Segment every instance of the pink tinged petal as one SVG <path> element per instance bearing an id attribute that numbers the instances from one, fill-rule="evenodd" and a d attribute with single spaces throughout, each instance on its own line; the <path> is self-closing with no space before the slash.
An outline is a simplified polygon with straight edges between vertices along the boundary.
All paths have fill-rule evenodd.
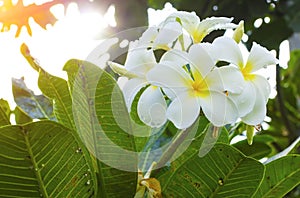
<path id="1" fill-rule="evenodd" d="M 171 22 L 166 24 L 161 28 L 160 28 L 159 32 L 154 42 L 154 45 L 166 45 L 173 42 L 182 34 L 182 30 L 181 25 L 177 22 Z"/>
<path id="2" fill-rule="evenodd" d="M 239 113 L 239 117 L 242 117 L 251 112 L 254 106 L 256 98 L 256 93 L 254 85 L 250 82 L 246 82 L 244 85 L 244 87 L 242 93 L 238 94 L 229 94 L 228 97 L 235 103 L 238 108 Z"/>
<path id="3" fill-rule="evenodd" d="M 136 95 L 140 90 L 143 87 L 147 85 L 147 81 L 144 79 L 138 78 L 135 78 L 131 79 L 127 82 L 126 83 L 123 88 L 123 93 L 127 107 L 129 112 L 131 111 L 131 106 L 134 99 Z"/>
<path id="4" fill-rule="evenodd" d="M 258 44 L 254 42 L 252 47 L 245 67 L 249 67 L 249 69 L 247 69 L 247 71 L 252 72 L 254 72 L 264 67 L 266 67 L 270 65 L 274 65 L 278 63 L 279 61 L 280 60 L 276 59 L 274 55 L 264 47 L 263 47 Z"/>
<path id="5" fill-rule="evenodd" d="M 259 75 L 255 75 L 255 77 L 252 81 L 253 85 L 257 88 L 255 89 L 259 89 L 262 94 L 265 101 L 266 102 L 267 102 L 271 92 L 271 87 L 268 81 L 265 77 Z"/>
<path id="6" fill-rule="evenodd" d="M 176 66 L 172 65 L 172 62 L 164 62 L 164 64 L 159 64 L 149 71 L 146 77 L 149 83 L 160 87 L 166 87 L 170 89 L 185 89 L 190 88 L 191 82 L 192 80 L 190 76 L 186 73 L 184 69 Z"/>
<path id="7" fill-rule="evenodd" d="M 259 89 L 255 89 L 256 93 L 255 104 L 251 112 L 250 112 L 246 115 L 241 118 L 243 122 L 249 125 L 253 125 L 254 126 L 259 124 L 263 122 L 263 121 L 266 116 L 266 103 L 263 95 Z"/>
<path id="8" fill-rule="evenodd" d="M 243 68 L 244 64 L 243 61 L 243 57 L 240 49 L 238 45 L 233 39 L 228 37 L 223 36 L 215 39 L 213 43 L 213 51 L 212 56 L 216 59 L 221 61 L 225 61 L 233 64 L 240 67 L 241 68 Z"/>
<path id="9" fill-rule="evenodd" d="M 167 105 L 163 95 L 160 89 L 160 88 L 153 86 L 149 86 L 142 94 L 138 102 L 137 111 L 138 114 L 140 119 L 147 125 L 153 127 L 161 127 L 166 121 L 166 113 Z"/>
<path id="10" fill-rule="evenodd" d="M 239 116 L 239 113 L 237 108 L 233 101 L 225 94 L 224 94 L 217 92 L 212 91 L 209 96 L 204 98 L 200 98 L 201 107 L 204 113 L 204 114 L 213 125 L 218 127 L 233 123 L 236 121 Z"/>
<path id="11" fill-rule="evenodd" d="M 205 80 L 208 85 L 210 90 L 212 90 L 226 93 L 227 95 L 231 95 L 232 93 L 237 94 L 242 92 L 244 88 L 245 84 L 244 78 L 238 68 L 231 66 L 224 66 L 220 68 L 216 68 L 206 76 Z"/>
<path id="12" fill-rule="evenodd" d="M 144 48 L 132 48 L 134 49 L 129 49 L 129 50 L 125 64 L 125 68 L 129 71 L 133 73 L 135 73 L 139 75 L 144 75 L 156 64 L 156 60 L 154 54 L 152 50 L 148 50 Z"/>
<path id="13" fill-rule="evenodd" d="M 184 92 L 176 97 L 171 103 L 168 108 L 166 114 L 168 119 L 179 129 L 183 129 L 187 128 L 193 124 L 199 115 L 200 111 L 200 105 L 198 100 L 196 97 L 192 97 L 186 92 Z"/>
<path id="14" fill-rule="evenodd" d="M 204 46 L 200 44 L 195 44 L 197 45 L 192 45 L 188 53 L 190 61 L 192 68 L 194 68 L 200 73 L 202 77 L 204 77 L 213 69 L 214 65 L 214 63 L 212 59 L 208 53 L 205 49 L 205 46 Z"/>
<path id="15" fill-rule="evenodd" d="M 174 50 L 167 51 L 161 58 L 160 63 L 167 62 L 173 62 L 169 64 L 172 64 L 174 66 L 181 67 L 187 64 L 188 64 L 188 54 L 186 52 L 178 50 L 172 49 Z"/>

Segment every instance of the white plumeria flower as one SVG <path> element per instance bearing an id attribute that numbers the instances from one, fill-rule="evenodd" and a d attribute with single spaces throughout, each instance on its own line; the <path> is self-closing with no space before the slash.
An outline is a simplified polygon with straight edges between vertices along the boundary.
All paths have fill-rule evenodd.
<path id="1" fill-rule="evenodd" d="M 109 65 L 115 72 L 128 77 L 129 79 L 123 88 L 123 92 L 127 107 L 130 113 L 132 103 L 134 99 L 137 94 L 143 87 L 148 86 L 141 95 L 139 99 L 137 108 L 137 112 L 141 120 L 146 124 L 152 127 L 159 127 L 163 125 L 166 121 L 166 113 L 167 105 L 163 95 L 160 88 L 149 84 L 146 78 L 146 75 L 150 69 L 154 67 L 157 63 L 152 49 L 147 49 L 139 46 L 137 42 L 131 42 L 129 48 L 127 58 L 124 66 L 117 63 L 112 62 L 108 62 Z M 166 53 L 162 56 L 161 61 L 169 61 L 174 59 L 172 53 Z M 182 62 L 182 60 L 177 60 L 178 62 Z"/>
<path id="2" fill-rule="evenodd" d="M 232 23 L 233 18 L 221 17 L 213 17 L 207 18 L 201 21 L 199 17 L 193 12 L 178 11 L 173 14 L 172 14 L 166 19 L 166 23 L 168 23 L 171 21 L 179 21 L 184 29 L 190 34 L 195 44 L 196 43 L 200 43 L 204 38 L 206 36 L 210 33 L 215 30 L 224 29 L 232 29 L 237 27 L 238 26 Z"/>
<path id="3" fill-rule="evenodd" d="M 243 122 L 249 125 L 257 125 L 261 123 L 264 119 L 266 115 L 266 104 L 268 100 L 270 93 L 270 85 L 266 78 L 256 73 L 257 71 L 270 65 L 274 65 L 278 63 L 278 61 L 273 54 L 263 47 L 254 42 L 249 54 L 246 62 L 244 62 L 242 54 L 240 49 L 237 43 L 232 39 L 228 37 L 220 37 L 215 39 L 210 50 L 213 49 L 212 54 L 215 54 L 215 59 L 225 61 L 236 66 L 240 71 L 243 76 L 245 83 L 245 88 L 242 94 L 238 95 L 231 95 L 230 97 L 234 98 L 233 100 L 237 102 L 237 106 L 239 107 L 240 116 Z"/>
<path id="4" fill-rule="evenodd" d="M 201 107 L 206 117 L 216 126 L 222 126 L 226 124 L 235 122 L 239 115 L 235 103 L 227 96 L 232 93 L 238 94 L 243 90 L 243 77 L 236 67 L 228 67 L 216 68 L 213 61 L 205 49 L 205 45 L 202 44 L 192 45 L 187 56 L 179 53 L 173 53 L 180 58 L 189 60 L 189 65 L 185 67 L 182 63 L 178 63 L 175 58 L 171 61 L 162 61 L 147 73 L 148 80 L 153 84 L 167 89 L 166 94 L 171 90 L 175 93 L 171 95 L 172 101 L 167 110 L 166 115 L 168 119 L 172 121 L 177 128 L 182 129 L 186 128 L 192 125 L 200 114 L 200 109 Z"/>
<path id="5" fill-rule="evenodd" d="M 171 49 L 169 45 L 173 43 L 182 33 L 182 29 L 180 24 L 178 22 L 174 21 L 169 23 L 163 24 L 158 27 L 154 26 L 153 27 L 149 27 L 142 35 L 139 40 L 139 44 L 140 46 L 151 47 L 155 49 L 159 49 L 158 48 L 167 50 Z"/>

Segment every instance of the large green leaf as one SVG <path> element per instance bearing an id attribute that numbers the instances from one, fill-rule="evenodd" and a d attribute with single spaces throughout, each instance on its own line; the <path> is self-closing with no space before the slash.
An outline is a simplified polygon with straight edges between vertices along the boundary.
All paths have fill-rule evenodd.
<path id="1" fill-rule="evenodd" d="M 72 101 L 68 86 L 67 81 L 61 78 L 52 75 L 43 70 L 40 70 L 39 75 L 38 83 L 41 90 L 45 95 L 54 100 L 54 112 L 58 121 L 67 127 L 71 129 L 75 129 L 75 126 L 73 118 L 72 105 Z"/>
<path id="2" fill-rule="evenodd" d="M 73 76 L 73 83 L 68 83 L 74 85 L 72 89 L 73 103 L 73 112 L 77 130 L 80 136 L 92 154 L 98 159 L 97 164 L 99 174 L 100 190 L 101 197 L 133 197 L 135 192 L 137 177 L 137 154 L 135 150 L 134 136 L 132 134 L 131 121 L 124 102 L 123 95 L 116 82 L 110 75 L 98 67 L 85 61 L 71 60 L 66 64 L 64 70 L 68 71 L 68 76 Z M 69 72 L 79 71 L 74 75 Z"/>
<path id="3" fill-rule="evenodd" d="M 171 164 L 171 170 L 162 175 L 159 179 L 161 182 L 163 195 L 167 197 L 224 197 L 250 197 L 254 194 L 260 183 L 263 177 L 264 171 L 264 166 L 256 160 L 245 156 L 232 146 L 222 143 L 216 143 L 214 147 L 205 156 L 201 158 L 198 156 L 199 152 L 199 145 L 201 141 L 197 140 L 192 145 L 184 154 Z"/>
<path id="4" fill-rule="evenodd" d="M 17 105 L 33 119 L 40 119 L 44 118 L 51 119 L 51 120 L 55 119 L 53 115 L 53 107 L 51 101 L 43 95 L 35 95 L 33 91 L 27 88 L 26 83 L 25 85 L 24 79 L 20 78 L 22 79 L 12 79 L 12 89 L 13 91 L 14 99 Z"/>
<path id="5" fill-rule="evenodd" d="M 97 182 L 95 173 L 91 164 L 91 160 L 87 151 L 82 144 L 76 138 L 70 130 L 57 123 L 50 121 L 42 121 L 20 126 L 7 126 L 0 129 L 0 197 L 91 197 L 97 190 Z"/>
<path id="6" fill-rule="evenodd" d="M 0 126 L 10 125 L 10 108 L 8 102 L 2 99 L 0 99 Z"/>
<path id="7" fill-rule="evenodd" d="M 289 155 L 291 156 L 286 156 L 276 160 L 266 165 L 266 170 L 264 178 L 262 183 L 254 197 L 260 198 L 275 197 L 282 197 L 300 183 L 300 155 Z"/>
<path id="8" fill-rule="evenodd" d="M 271 142 L 275 141 L 273 140 L 275 139 L 268 135 L 257 135 L 253 137 L 253 144 L 251 145 L 249 145 L 247 140 L 242 140 L 232 145 L 241 151 L 241 152 L 247 156 L 252 157 L 256 159 L 260 159 L 264 157 L 267 157 L 272 151 Z"/>

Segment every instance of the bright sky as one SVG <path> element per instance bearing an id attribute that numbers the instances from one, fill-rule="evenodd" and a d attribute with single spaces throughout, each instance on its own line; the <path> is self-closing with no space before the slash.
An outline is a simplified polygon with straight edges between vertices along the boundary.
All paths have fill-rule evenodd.
<path id="1" fill-rule="evenodd" d="M 61 70 L 65 62 L 72 58 L 83 59 L 102 41 L 94 39 L 97 34 L 98 37 L 107 25 L 115 26 L 114 15 L 114 7 L 112 6 L 108 9 L 106 13 L 98 13 L 80 14 L 76 3 L 69 5 L 65 16 L 64 14 L 64 7 L 61 5 L 54 6 L 51 10 L 58 20 L 54 26 L 48 25 L 45 31 L 31 19 L 30 23 L 33 34 L 32 38 L 28 35 L 24 27 L 19 37 L 15 38 L 16 27 L 12 26 L 10 32 L 0 33 L 0 63 L 1 67 L 0 80 L 0 97 L 9 101 L 13 107 L 13 99 L 11 89 L 11 77 L 18 78 L 24 76 L 28 87 L 38 93 L 37 80 L 37 73 L 28 64 L 21 54 L 20 49 L 21 44 L 25 42 L 30 49 L 32 55 L 39 60 L 42 67 L 52 74 L 63 77 L 67 75 Z M 171 13 L 177 10 L 171 6 L 168 2 L 163 10 L 148 9 L 149 20 L 149 24 L 153 25 L 157 24 Z M 288 43 L 284 42 L 282 46 L 283 52 L 280 56 L 284 66 L 288 59 Z M 34 2 L 40 4 L 46 0 L 25 0 L 23 4 L 27 5 Z M 264 72 L 271 75 L 271 83 L 274 85 L 275 80 L 274 75 L 275 69 Z M 0 24 L 1 29 L 2 24 Z"/>

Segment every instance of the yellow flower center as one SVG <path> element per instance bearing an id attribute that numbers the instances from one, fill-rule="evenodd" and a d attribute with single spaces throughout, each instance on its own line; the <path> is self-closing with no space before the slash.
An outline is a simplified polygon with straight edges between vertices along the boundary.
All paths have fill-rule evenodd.
<path id="1" fill-rule="evenodd" d="M 253 67 L 252 66 L 250 63 L 247 63 L 246 66 L 241 69 L 241 71 L 243 75 L 245 80 L 248 81 L 253 81 L 256 75 L 251 73 Z"/>
<path id="2" fill-rule="evenodd" d="M 200 76 L 198 75 L 193 77 L 196 79 L 193 81 L 192 82 L 193 94 L 196 96 L 201 97 L 205 97 L 209 95 L 208 86 L 204 79 Z"/>

